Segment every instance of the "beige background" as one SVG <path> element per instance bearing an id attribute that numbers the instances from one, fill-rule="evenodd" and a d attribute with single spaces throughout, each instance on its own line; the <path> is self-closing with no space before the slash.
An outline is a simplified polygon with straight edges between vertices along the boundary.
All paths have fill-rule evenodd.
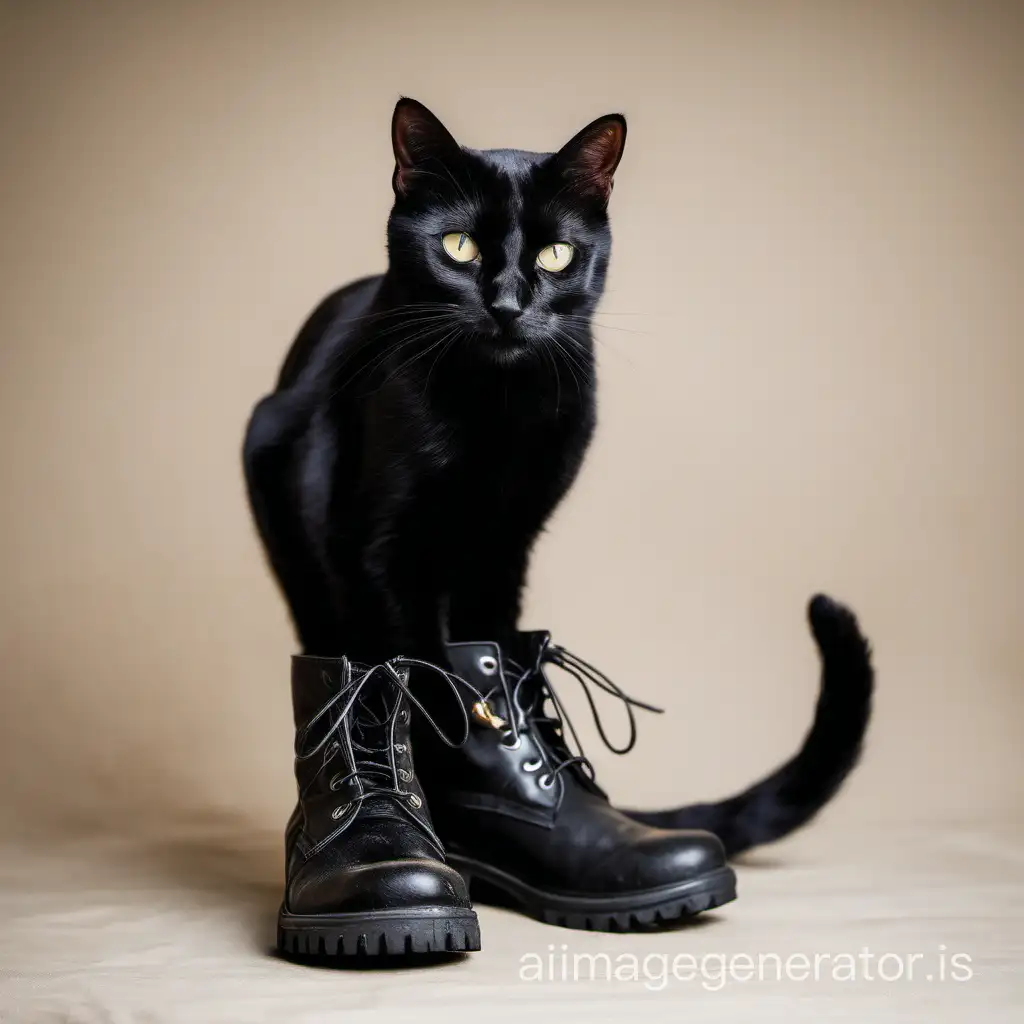
<path id="1" fill-rule="evenodd" d="M 601 429 L 582 478 L 536 554 L 526 620 L 601 666 L 630 691 L 669 706 L 670 715 L 643 720 L 641 747 L 627 759 L 608 757 L 585 727 L 601 776 L 618 798 L 652 805 L 722 795 L 753 780 L 795 749 L 812 712 L 818 666 L 802 619 L 806 597 L 821 588 L 853 604 L 876 647 L 880 689 L 867 759 L 827 821 L 1019 817 L 1022 808 L 1021 417 L 1024 264 L 1024 5 L 1013 3 L 234 3 L 36 3 L 0 3 L 3 229 L 0 233 L 0 546 L 0 772 L 5 828 L 116 821 L 157 829 L 188 819 L 230 819 L 262 832 L 282 828 L 292 795 L 287 671 L 293 636 L 249 523 L 237 455 L 249 407 L 268 389 L 298 323 L 327 289 L 384 266 L 383 227 L 390 200 L 389 113 L 400 92 L 426 101 L 467 145 L 555 148 L 593 116 L 622 109 L 631 129 L 612 207 L 616 246 L 601 335 Z"/>

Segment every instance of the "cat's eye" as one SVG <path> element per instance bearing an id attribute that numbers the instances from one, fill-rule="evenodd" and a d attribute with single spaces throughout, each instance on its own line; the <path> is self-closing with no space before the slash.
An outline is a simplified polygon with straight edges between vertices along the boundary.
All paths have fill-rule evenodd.
<path id="1" fill-rule="evenodd" d="M 459 263 L 471 263 L 479 258 L 479 248 L 472 238 L 464 232 L 448 232 L 442 238 L 442 245 L 449 257 Z"/>
<path id="2" fill-rule="evenodd" d="M 536 261 L 538 266 L 549 272 L 559 272 L 565 269 L 573 259 L 574 249 L 572 245 L 564 242 L 558 242 L 546 247 L 539 252 Z"/>

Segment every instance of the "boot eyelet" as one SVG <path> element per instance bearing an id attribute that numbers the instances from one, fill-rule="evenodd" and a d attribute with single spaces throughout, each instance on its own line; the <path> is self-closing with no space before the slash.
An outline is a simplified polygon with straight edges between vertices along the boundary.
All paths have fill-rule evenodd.
<path id="1" fill-rule="evenodd" d="M 407 749 L 407 745 L 403 743 L 394 743 L 394 749 L 396 753 L 402 754 L 406 753 Z"/>
<path id="2" fill-rule="evenodd" d="M 397 773 L 400 780 L 404 782 L 408 782 L 412 780 L 413 774 L 407 770 L 399 768 Z"/>
<path id="3" fill-rule="evenodd" d="M 400 711 L 397 719 L 400 724 L 405 724 L 409 721 L 410 715 L 408 708 L 404 708 Z"/>
<path id="4" fill-rule="evenodd" d="M 507 738 L 513 735 L 511 730 L 506 730 L 502 735 L 501 746 L 508 750 L 513 751 L 517 750 L 521 747 L 522 741 L 521 736 L 517 736 L 512 742 L 507 742 Z"/>
<path id="5" fill-rule="evenodd" d="M 492 655 L 484 655 L 479 657 L 477 663 L 480 670 L 484 675 L 491 676 L 497 672 L 498 668 L 498 662 Z"/>
<path id="6" fill-rule="evenodd" d="M 523 771 L 530 773 L 537 771 L 542 766 L 543 762 L 540 759 L 528 761 L 523 763 L 522 767 Z"/>
<path id="7" fill-rule="evenodd" d="M 538 778 L 538 786 L 542 789 L 547 790 L 551 789 L 554 783 L 554 779 L 550 774 L 546 773 Z"/>
<path id="8" fill-rule="evenodd" d="M 342 817 L 349 809 L 351 805 L 349 804 L 344 804 L 332 810 L 331 817 L 336 820 Z"/>
<path id="9" fill-rule="evenodd" d="M 330 791 L 335 792 L 340 786 L 343 781 L 343 777 L 339 772 L 331 777 L 329 784 Z"/>
<path id="10" fill-rule="evenodd" d="M 423 802 L 417 794 L 413 793 L 408 793 L 408 800 L 411 806 L 417 809 L 421 807 Z"/>

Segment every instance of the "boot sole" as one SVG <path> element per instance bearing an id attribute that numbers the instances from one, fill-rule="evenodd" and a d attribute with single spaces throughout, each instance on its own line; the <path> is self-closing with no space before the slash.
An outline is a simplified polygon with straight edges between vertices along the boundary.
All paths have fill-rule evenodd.
<path id="1" fill-rule="evenodd" d="M 277 949 L 285 957 L 320 957 L 395 956 L 423 953 L 456 953 L 480 950 L 480 933 L 477 915 L 471 910 L 462 911 L 449 907 L 426 907 L 415 910 L 386 910 L 356 914 L 310 915 L 292 915 L 282 908 L 278 918 Z"/>
<path id="2" fill-rule="evenodd" d="M 545 923 L 573 929 L 607 932 L 623 932 L 645 930 L 670 924 L 725 904 L 736 898 L 736 875 L 730 867 L 725 866 L 691 880 L 660 888 L 610 896 L 588 896 L 539 890 L 494 867 L 467 857 L 449 852 L 446 860 L 465 877 L 472 898 L 482 903 L 499 902 Z M 496 894 L 504 899 L 487 899 Z"/>

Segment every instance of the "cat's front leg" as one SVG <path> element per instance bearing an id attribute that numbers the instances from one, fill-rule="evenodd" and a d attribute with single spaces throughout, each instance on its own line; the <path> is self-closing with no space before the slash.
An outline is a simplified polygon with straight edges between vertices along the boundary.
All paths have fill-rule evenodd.
<path id="1" fill-rule="evenodd" d="M 526 542 L 517 543 L 511 537 L 495 537 L 489 542 L 481 542 L 464 551 L 453 566 L 452 583 L 448 605 L 448 639 L 452 641 L 494 641 L 500 644 L 508 643 L 517 631 L 522 595 L 528 564 L 528 547 Z"/>
<path id="2" fill-rule="evenodd" d="M 399 656 L 412 657 L 444 666 L 445 660 L 442 627 L 442 588 L 430 540 L 418 515 L 419 503 L 410 500 L 401 502 L 401 511 L 391 514 L 381 511 L 376 518 L 374 534 L 364 549 L 362 560 L 367 588 L 364 620 L 368 646 L 373 649 L 377 661 Z"/>

